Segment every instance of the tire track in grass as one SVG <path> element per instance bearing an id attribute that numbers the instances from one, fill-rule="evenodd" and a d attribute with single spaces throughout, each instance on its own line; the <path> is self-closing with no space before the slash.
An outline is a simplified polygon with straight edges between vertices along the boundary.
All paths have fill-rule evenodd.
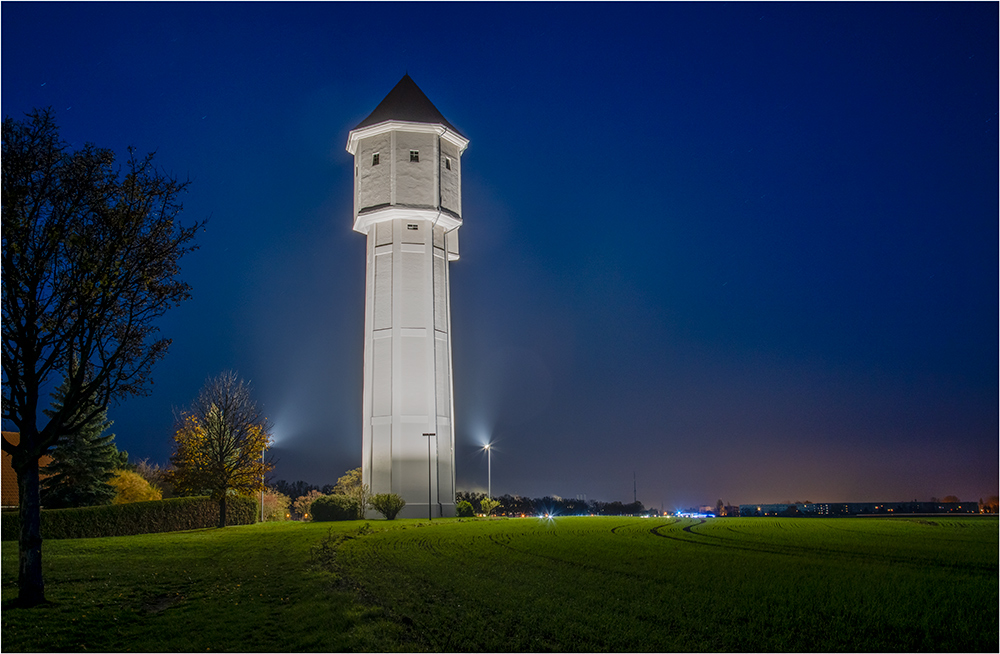
<path id="1" fill-rule="evenodd" d="M 758 551 L 753 548 L 730 546 L 718 543 L 706 542 L 690 538 L 684 538 L 663 533 L 659 530 L 672 525 L 675 523 L 666 523 L 649 529 L 649 532 L 655 536 L 684 543 L 705 546 L 718 547 Z M 680 529 L 694 536 L 700 536 L 703 534 L 698 534 L 690 530 L 694 525 L 689 525 Z"/>
<path id="2" fill-rule="evenodd" d="M 689 525 L 682 528 L 681 530 L 691 534 L 695 534 L 692 530 L 693 527 L 703 524 L 708 521 L 702 517 L 696 525 Z M 704 535 L 702 534 L 696 534 L 699 535 Z"/>
<path id="3" fill-rule="evenodd" d="M 800 554 L 818 554 L 831 555 L 852 558 L 863 558 L 868 559 L 873 556 L 871 552 L 840 549 L 827 546 L 800 545 L 763 541 L 756 541 L 756 548 L 760 551 L 769 551 L 793 555 Z M 690 527 L 685 531 L 707 538 L 714 538 L 731 545 L 736 538 L 691 531 Z M 794 531 L 806 523 L 796 523 L 794 530 L 789 528 L 790 523 L 783 523 L 781 520 L 767 523 L 768 528 L 779 528 L 786 531 Z M 734 533 L 738 537 L 742 535 L 744 540 L 758 535 L 752 530 L 739 530 L 728 526 L 727 531 Z M 900 557 L 895 557 L 896 562 L 910 560 Z M 809 523 L 811 528 L 816 523 Z M 740 546 L 733 543 L 733 547 Z M 754 523 L 753 527 L 760 526 Z M 748 522 L 747 527 L 751 526 Z"/>
<path id="4" fill-rule="evenodd" d="M 845 555 L 854 558 L 866 558 L 865 554 L 828 549 L 789 545 L 760 543 L 752 544 L 736 544 L 733 539 L 711 534 L 706 534 L 693 529 L 706 523 L 707 519 L 700 519 L 698 523 L 682 527 L 680 530 L 699 538 L 713 538 L 722 542 L 712 542 L 691 538 L 683 538 L 663 533 L 660 530 L 669 525 L 660 525 L 649 530 L 653 535 L 685 543 L 703 546 L 766 553 L 783 554 L 794 556 L 804 556 L 824 553 L 829 554 Z"/>
<path id="5" fill-rule="evenodd" d="M 694 527 L 700 527 L 708 521 L 701 518 L 698 523 L 683 527 L 682 531 L 701 538 L 713 538 L 722 542 L 708 542 L 701 540 L 682 538 L 661 533 L 657 530 L 663 527 L 656 528 L 655 535 L 692 544 L 730 549 L 795 556 L 832 555 L 850 558 L 870 558 L 869 553 L 798 545 L 760 542 L 743 544 L 734 542 L 735 539 L 717 535 L 694 531 Z M 768 527 L 774 527 L 785 529 L 785 525 L 778 523 L 768 523 Z M 734 533 L 743 534 L 745 538 L 749 538 L 749 533 L 736 531 L 730 528 Z M 896 562 L 908 562 L 902 559 Z"/>
<path id="6" fill-rule="evenodd" d="M 653 535 L 690 544 L 762 553 L 780 554 L 799 557 L 821 557 L 827 560 L 837 558 L 863 561 L 888 565 L 903 565 L 919 568 L 926 568 L 930 562 L 928 559 L 886 554 L 838 549 L 826 547 L 761 542 L 742 544 L 734 542 L 734 539 L 710 534 L 706 534 L 693 530 L 708 521 L 703 519 L 699 523 L 683 527 L 681 531 L 703 538 L 714 538 L 722 542 L 713 542 L 672 536 L 659 531 L 669 525 L 660 525 L 650 530 Z M 996 566 L 985 565 L 963 562 L 948 562 L 936 561 L 934 566 L 977 573 L 996 572 Z M 777 523 L 782 529 L 786 529 L 786 525 Z"/>
<path id="7" fill-rule="evenodd" d="M 642 524 L 633 519 L 632 521 L 612 528 L 611 533 L 618 535 L 619 531 L 627 528 L 632 530 L 636 534 L 642 534 L 648 525 L 648 523 Z M 677 522 L 677 518 L 668 518 L 666 522 L 659 526 L 666 526 Z"/>
<path id="8" fill-rule="evenodd" d="M 711 547 L 760 553 L 781 554 L 791 556 L 809 557 L 824 554 L 834 554 L 851 558 L 869 558 L 864 554 L 790 545 L 770 544 L 761 543 L 744 545 L 735 543 L 732 539 L 693 531 L 694 527 L 699 526 L 707 520 L 701 520 L 698 524 L 685 526 L 681 530 L 687 533 L 700 538 L 714 538 L 722 542 L 710 542 L 694 538 L 684 538 L 663 533 L 660 530 L 669 525 L 661 525 L 650 529 L 650 533 L 658 537 L 703 547 Z"/>

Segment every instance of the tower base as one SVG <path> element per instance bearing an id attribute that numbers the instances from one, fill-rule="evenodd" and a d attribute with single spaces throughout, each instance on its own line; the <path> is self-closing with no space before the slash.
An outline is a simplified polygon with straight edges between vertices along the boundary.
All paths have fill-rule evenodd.
<path id="1" fill-rule="evenodd" d="M 407 503 L 396 517 L 402 519 L 428 519 L 428 509 L 427 502 L 421 503 Z M 456 507 L 454 503 L 442 504 L 432 504 L 430 513 L 432 518 L 447 518 L 456 516 Z M 370 520 L 376 520 L 383 519 L 382 515 L 373 509 L 368 509 L 365 514 L 365 519 Z"/>

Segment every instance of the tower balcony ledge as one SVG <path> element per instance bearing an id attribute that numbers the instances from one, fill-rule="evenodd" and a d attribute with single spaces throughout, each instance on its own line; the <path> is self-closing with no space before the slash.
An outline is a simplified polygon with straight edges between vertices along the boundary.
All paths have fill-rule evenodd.
<path id="1" fill-rule="evenodd" d="M 353 230 L 366 235 L 374 224 L 400 219 L 412 221 L 418 220 L 427 221 L 444 228 L 447 233 L 460 227 L 463 223 L 461 217 L 444 208 L 404 206 L 400 205 L 382 205 L 360 211 L 355 220 Z"/>
<path id="2" fill-rule="evenodd" d="M 346 150 L 354 155 L 361 140 L 384 133 L 393 131 L 417 133 L 428 133 L 435 134 L 457 147 L 460 154 L 468 147 L 469 140 L 445 126 L 440 124 L 393 120 L 389 120 L 374 125 L 350 131 Z"/>

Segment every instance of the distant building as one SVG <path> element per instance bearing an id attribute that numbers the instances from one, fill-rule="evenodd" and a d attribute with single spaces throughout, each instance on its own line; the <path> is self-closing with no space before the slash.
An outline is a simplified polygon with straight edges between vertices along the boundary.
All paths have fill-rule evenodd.
<path id="1" fill-rule="evenodd" d="M 0 501 L 3 509 L 17 508 L 19 504 L 19 489 L 17 476 L 12 467 L 12 456 L 3 451 L 0 466 L 0 475 L 2 483 L 2 491 Z M 1 435 L 13 445 L 19 444 L 19 432 L 5 432 Z M 40 468 L 45 468 L 52 460 L 52 456 L 44 455 L 39 461 Z M 43 473 L 41 477 L 46 477 Z"/>
<path id="2" fill-rule="evenodd" d="M 861 503 L 809 503 L 787 504 L 745 504 L 739 506 L 739 515 L 745 517 L 769 516 L 804 517 L 824 517 L 870 515 L 885 515 L 883 516 L 922 514 L 979 514 L 980 510 L 978 502 L 863 502 Z"/>

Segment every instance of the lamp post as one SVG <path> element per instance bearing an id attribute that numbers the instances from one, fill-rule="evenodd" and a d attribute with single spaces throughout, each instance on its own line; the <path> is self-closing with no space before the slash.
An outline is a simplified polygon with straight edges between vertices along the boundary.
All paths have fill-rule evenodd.
<path id="1" fill-rule="evenodd" d="M 428 518 L 430 522 L 432 519 L 431 507 L 432 499 L 432 478 L 431 455 L 431 437 L 435 437 L 437 433 L 423 433 L 422 436 L 427 437 L 428 447 Z"/>
<path id="2" fill-rule="evenodd" d="M 263 467 L 264 469 L 264 463 L 265 449 L 262 445 L 262 482 L 261 495 L 260 508 L 261 514 L 260 521 L 263 522 L 264 520 L 264 485 L 265 477 Z"/>
<path id="3" fill-rule="evenodd" d="M 491 448 L 489 443 L 484 446 L 484 448 L 487 452 L 488 456 L 488 496 L 492 499 L 491 484 Z"/>

